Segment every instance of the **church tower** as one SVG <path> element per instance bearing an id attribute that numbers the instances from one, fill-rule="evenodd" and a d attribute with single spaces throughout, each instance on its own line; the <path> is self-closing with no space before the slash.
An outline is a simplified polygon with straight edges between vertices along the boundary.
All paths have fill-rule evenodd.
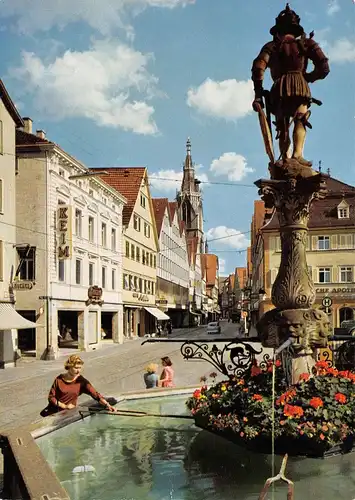
<path id="1" fill-rule="evenodd" d="M 186 144 L 186 157 L 183 166 L 183 176 L 181 190 L 177 196 L 180 218 L 185 222 L 185 228 L 188 238 L 197 237 L 198 239 L 198 243 L 199 253 L 204 253 L 203 230 L 203 214 L 202 199 L 200 189 L 200 182 L 195 176 L 195 166 L 192 160 L 191 151 L 191 142 L 189 137 Z"/>

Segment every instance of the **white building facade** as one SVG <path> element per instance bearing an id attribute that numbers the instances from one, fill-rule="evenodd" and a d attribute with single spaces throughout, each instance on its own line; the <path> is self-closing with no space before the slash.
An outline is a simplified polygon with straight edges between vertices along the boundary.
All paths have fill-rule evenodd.
<path id="1" fill-rule="evenodd" d="M 158 199 L 153 199 L 153 204 L 159 239 L 159 249 L 157 269 L 157 285 L 156 302 L 158 307 L 166 312 L 172 322 L 173 328 L 179 328 L 188 325 L 190 268 L 189 264 L 185 231 L 183 225 L 179 219 L 177 202 L 169 202 L 167 198 L 160 198 Z"/>
<path id="2" fill-rule="evenodd" d="M 27 119 L 25 132 L 18 133 L 17 151 L 18 161 L 17 192 L 17 215 L 23 224 L 17 230 L 17 239 L 19 246 L 24 242 L 31 247 L 22 263 L 19 275 L 17 310 L 42 326 L 37 329 L 35 345 L 28 345 L 25 338 L 21 340 L 23 350 L 35 350 L 38 358 L 44 357 L 50 347 L 56 357 L 61 347 L 75 347 L 80 350 L 96 349 L 102 342 L 112 341 L 119 343 L 123 341 L 122 262 L 122 211 L 126 201 L 124 197 L 95 175 L 88 176 L 88 169 L 53 143 L 46 140 L 43 130 L 33 134 L 31 120 Z M 24 254 L 24 247 L 18 246 L 19 260 Z"/>

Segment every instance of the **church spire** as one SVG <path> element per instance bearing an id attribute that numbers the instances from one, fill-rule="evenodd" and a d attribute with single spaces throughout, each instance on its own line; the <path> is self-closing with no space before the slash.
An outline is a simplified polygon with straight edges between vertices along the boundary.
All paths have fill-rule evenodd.
<path id="1" fill-rule="evenodd" d="M 190 193 L 195 191 L 195 183 L 194 166 L 192 161 L 191 150 L 191 141 L 189 136 L 186 143 L 186 154 L 185 161 L 183 167 L 183 175 L 182 186 L 181 191 L 186 193 L 186 191 Z"/>
<path id="2" fill-rule="evenodd" d="M 191 141 L 190 137 L 187 138 L 186 147 L 186 155 L 184 167 L 184 170 L 189 169 L 193 169 L 193 166 L 191 154 Z"/>

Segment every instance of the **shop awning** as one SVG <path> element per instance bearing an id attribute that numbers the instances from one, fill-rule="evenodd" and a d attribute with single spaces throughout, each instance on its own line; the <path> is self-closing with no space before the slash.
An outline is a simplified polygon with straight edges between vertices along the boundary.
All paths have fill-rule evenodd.
<path id="1" fill-rule="evenodd" d="M 39 325 L 26 319 L 18 313 L 14 308 L 12 304 L 8 303 L 0 303 L 0 330 L 21 329 L 30 329 L 39 327 Z"/>
<path id="2" fill-rule="evenodd" d="M 159 320 L 170 320 L 170 317 L 163 312 L 157 308 L 151 307 L 144 307 L 144 309 L 155 317 Z"/>

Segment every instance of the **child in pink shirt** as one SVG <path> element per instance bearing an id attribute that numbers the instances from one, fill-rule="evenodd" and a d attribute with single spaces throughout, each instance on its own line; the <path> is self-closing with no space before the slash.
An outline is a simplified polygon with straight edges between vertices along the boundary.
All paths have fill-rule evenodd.
<path id="1" fill-rule="evenodd" d="M 161 358 L 163 369 L 163 370 L 160 377 L 159 386 L 164 387 L 174 387 L 173 379 L 174 375 L 174 371 L 172 367 L 172 363 L 169 357 L 167 356 L 162 358 Z"/>

